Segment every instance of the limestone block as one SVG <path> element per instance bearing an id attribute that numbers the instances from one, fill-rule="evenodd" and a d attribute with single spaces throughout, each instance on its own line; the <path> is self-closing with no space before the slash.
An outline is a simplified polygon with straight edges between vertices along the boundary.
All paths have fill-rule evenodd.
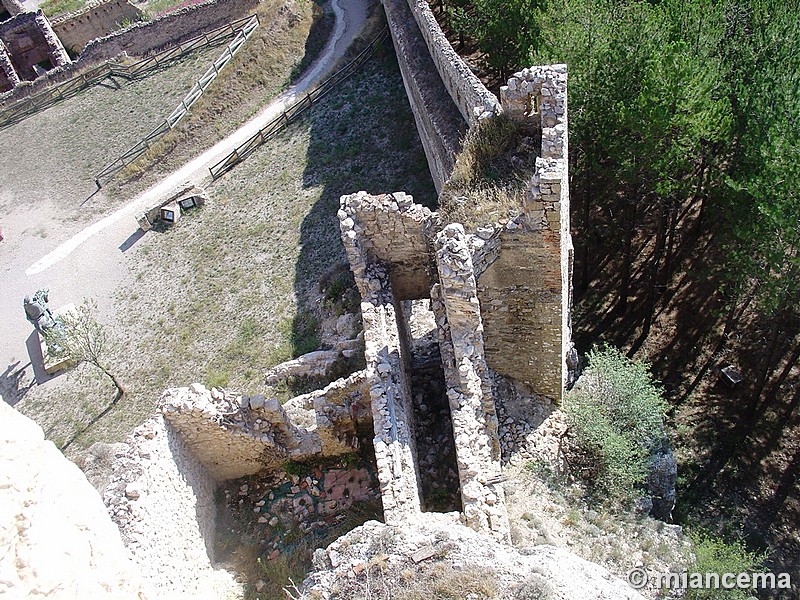
<path id="1" fill-rule="evenodd" d="M 100 497 L 76 465 L 66 459 L 44 435 L 40 427 L 4 403 L 0 403 L 0 513 L 3 517 L 0 527 L 0 586 L 12 598 L 145 598 L 140 576 L 128 557 L 117 529 L 111 521 Z"/>

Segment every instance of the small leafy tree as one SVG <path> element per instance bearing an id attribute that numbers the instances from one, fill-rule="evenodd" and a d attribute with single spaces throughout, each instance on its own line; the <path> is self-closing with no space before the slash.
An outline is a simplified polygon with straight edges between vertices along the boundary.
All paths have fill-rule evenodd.
<path id="1" fill-rule="evenodd" d="M 57 358 L 66 358 L 72 361 L 76 366 L 87 365 L 109 379 L 113 384 L 116 390 L 116 395 L 111 404 L 115 404 L 125 393 L 124 387 L 111 369 L 109 359 L 114 349 L 111 339 L 105 327 L 95 317 L 97 309 L 96 303 L 92 300 L 85 300 L 74 312 L 57 318 L 61 326 L 47 331 L 46 340 L 50 351 Z"/>
<path id="2" fill-rule="evenodd" d="M 567 395 L 564 405 L 569 425 L 569 461 L 574 473 L 583 478 L 595 496 L 608 498 L 613 501 L 630 501 L 641 495 L 641 487 L 647 474 L 649 458 L 661 445 L 665 437 L 663 415 L 667 407 L 645 364 L 632 361 L 615 348 L 607 346 L 589 353 L 590 364 L 578 386 Z"/>

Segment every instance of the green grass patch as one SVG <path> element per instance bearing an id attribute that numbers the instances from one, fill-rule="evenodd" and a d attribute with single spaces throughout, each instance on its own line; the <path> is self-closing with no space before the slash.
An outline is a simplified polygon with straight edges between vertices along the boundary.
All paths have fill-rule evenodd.
<path id="1" fill-rule="evenodd" d="M 63 14 L 77 11 L 85 7 L 87 3 L 86 0 L 46 0 L 38 6 L 44 13 L 47 17 L 54 17 Z"/>

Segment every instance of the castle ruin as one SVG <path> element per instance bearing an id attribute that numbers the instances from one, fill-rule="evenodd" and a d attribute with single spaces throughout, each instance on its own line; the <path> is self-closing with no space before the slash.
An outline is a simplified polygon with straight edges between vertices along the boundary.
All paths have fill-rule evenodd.
<path id="1" fill-rule="evenodd" d="M 51 69 L 69 64 L 71 60 L 47 18 L 41 10 L 33 12 L 25 11 L 20 3 L 15 0 L 2 0 L 2 11 L 0 11 L 0 92 L 6 92 L 17 86 L 23 81 L 30 81 L 38 77 Z"/>
<path id="2" fill-rule="evenodd" d="M 164 393 L 160 412 L 133 433 L 126 447 L 119 450 L 105 501 L 132 556 L 156 597 L 192 597 L 219 584 L 212 549 L 216 518 L 213 491 L 226 482 L 276 469 L 288 461 L 351 453 L 365 435 L 371 438 L 385 522 L 397 525 L 432 507 L 423 480 L 417 397 L 431 393 L 449 419 L 439 425 L 449 438 L 460 519 L 471 528 L 507 542 L 511 533 L 505 507 L 498 414 L 498 390 L 513 386 L 527 391 L 503 402 L 561 402 L 569 372 L 572 250 L 569 215 L 567 101 L 567 67 L 555 65 L 524 69 L 509 79 L 498 99 L 478 80 L 450 46 L 425 0 L 382 0 L 402 75 L 436 188 L 442 191 L 453 170 L 463 137 L 482 121 L 503 114 L 541 139 L 532 176 L 516 216 L 468 231 L 459 223 L 448 223 L 401 191 L 373 196 L 361 191 L 342 197 L 338 215 L 343 243 L 361 298 L 365 368 L 320 390 L 294 398 L 282 406 L 274 397 L 234 395 L 196 385 Z M 433 348 L 420 353 L 409 319 L 420 310 L 436 323 Z M 443 387 L 423 390 L 420 381 L 441 376 Z M 0 67 L 14 62 L 17 51 L 1 52 Z M 517 406 L 518 413 L 532 410 L 532 406 Z M 13 77 L 3 69 L 8 87 Z"/>

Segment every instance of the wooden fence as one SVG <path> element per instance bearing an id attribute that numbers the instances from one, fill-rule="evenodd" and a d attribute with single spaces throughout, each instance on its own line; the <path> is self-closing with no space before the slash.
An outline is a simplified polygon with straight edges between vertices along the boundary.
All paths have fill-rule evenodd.
<path id="1" fill-rule="evenodd" d="M 250 138 L 209 169 L 213 180 L 217 179 L 246 158 L 256 149 L 290 124 L 296 121 L 317 102 L 329 93 L 356 71 L 371 58 L 379 44 L 389 37 L 388 27 L 385 27 L 355 59 L 336 72 L 305 96 L 260 130 Z"/>
<path id="2" fill-rule="evenodd" d="M 60 101 L 73 96 L 88 88 L 115 76 L 130 80 L 143 77 L 156 70 L 169 65 L 200 48 L 220 45 L 238 36 L 240 32 L 254 22 L 258 25 L 258 16 L 252 15 L 228 23 L 218 28 L 173 47 L 142 59 L 132 64 L 124 64 L 118 61 L 112 60 L 92 69 L 86 71 L 64 82 L 48 87 L 43 91 L 20 100 L 0 110 L 0 128 L 8 127 Z"/>
<path id="3" fill-rule="evenodd" d="M 190 108 L 202 95 L 208 87 L 241 48 L 259 24 L 257 16 L 253 15 L 238 31 L 237 35 L 228 45 L 221 55 L 211 65 L 192 87 L 187 94 L 169 116 L 144 138 L 119 157 L 104 167 L 95 177 L 95 182 L 98 188 L 111 179 L 120 171 L 133 162 L 151 147 L 153 143 L 177 125 L 180 120 L 187 114 Z"/>

